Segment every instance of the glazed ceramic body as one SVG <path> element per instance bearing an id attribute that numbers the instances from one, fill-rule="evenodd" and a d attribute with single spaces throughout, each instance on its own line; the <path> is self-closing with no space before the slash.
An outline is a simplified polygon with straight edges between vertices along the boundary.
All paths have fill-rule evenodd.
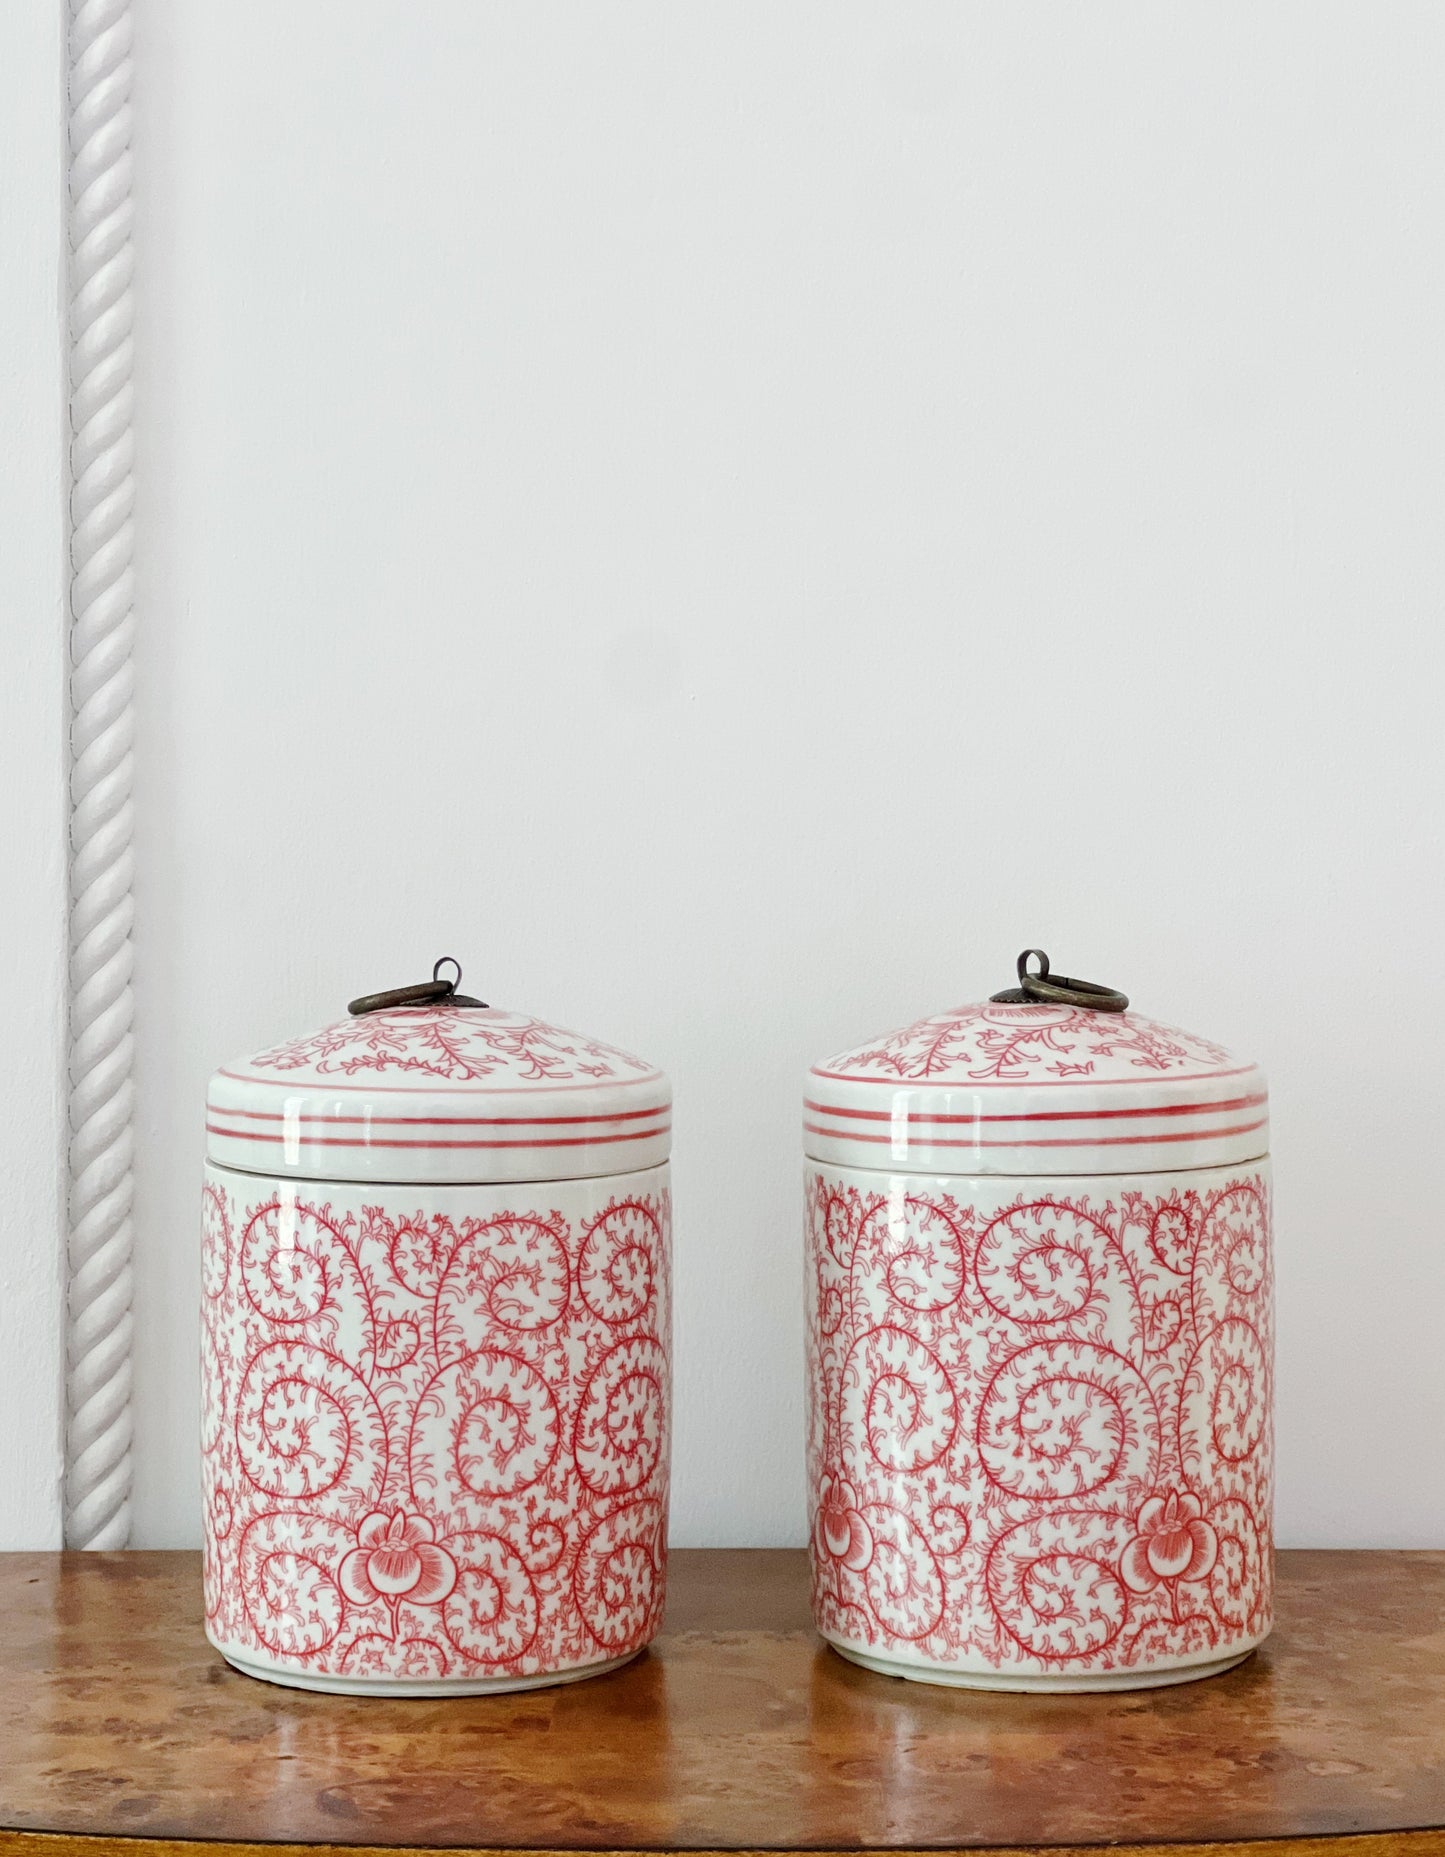
<path id="1" fill-rule="evenodd" d="M 1137 1015 L 993 1001 L 943 1014 L 815 1067 L 807 1087 L 807 1327 L 814 1604 L 819 1631 L 847 1657 L 899 1676 L 991 1688 L 1099 1689 L 1179 1682 L 1229 1667 L 1266 1636 L 1271 1619 L 1273 1315 L 1266 1092 L 1261 1073 L 1216 1046 Z"/>
<path id="2" fill-rule="evenodd" d="M 627 1175 L 484 1185 L 317 1182 L 206 1168 L 203 1331 L 206 1632 L 225 1658 L 250 1674 L 304 1687 L 411 1695 L 519 1688 L 588 1676 L 637 1654 L 657 1630 L 664 1598 L 670 1395 L 670 1204 L 666 1164 Z"/>
<path id="3" fill-rule="evenodd" d="M 1268 1633 L 1271 1614 L 1271 1290 L 1268 1163 L 1194 1173 L 1035 1180 L 876 1173 L 813 1165 L 807 1172 L 809 1439 L 814 1601 L 819 1630 L 846 1655 L 895 1673 L 992 1687 L 1099 1688 L 1185 1680 L 1237 1662 Z"/>

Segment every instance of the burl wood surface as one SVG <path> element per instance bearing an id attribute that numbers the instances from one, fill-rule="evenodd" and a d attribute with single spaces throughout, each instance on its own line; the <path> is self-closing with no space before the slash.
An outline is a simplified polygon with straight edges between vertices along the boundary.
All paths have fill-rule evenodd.
<path id="1" fill-rule="evenodd" d="M 197 1554 L 0 1555 L 0 1825 L 14 1829 L 148 1838 L 564 1850 L 873 1850 L 1300 1838 L 1445 1825 L 1445 1554 L 1302 1552 L 1281 1555 L 1279 1623 L 1268 1647 L 1234 1672 L 1189 1686 L 1123 1695 L 1032 1698 L 929 1688 L 866 1673 L 825 1650 L 810 1630 L 805 1559 L 793 1551 L 676 1552 L 665 1632 L 652 1651 L 623 1671 L 575 1686 L 502 1697 L 407 1702 L 328 1697 L 274 1687 L 232 1672 L 203 1640 Z M 36 1850 L 41 1840 L 9 1838 L 0 1848 Z"/>

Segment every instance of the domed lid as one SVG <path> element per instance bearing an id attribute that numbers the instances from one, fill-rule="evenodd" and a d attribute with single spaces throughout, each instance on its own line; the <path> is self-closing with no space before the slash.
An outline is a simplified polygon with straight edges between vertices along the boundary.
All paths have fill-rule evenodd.
<path id="1" fill-rule="evenodd" d="M 312 1034 L 222 1067 L 211 1078 L 207 1101 L 207 1155 L 227 1168 L 321 1180 L 438 1183 L 545 1180 L 625 1173 L 657 1165 L 669 1154 L 671 1090 L 664 1073 L 638 1057 L 522 1013 L 492 1007 L 459 993 L 460 967 L 452 980 L 438 978 L 446 960 L 437 963 L 432 981 L 354 1000 L 347 1018 Z"/>
<path id="2" fill-rule="evenodd" d="M 1268 1150 L 1267 1087 L 1261 1070 L 1211 1041 L 1128 1010 L 1128 998 L 1108 988 L 1051 975 L 1046 955 L 1031 949 L 1019 958 L 1019 987 L 920 1021 L 817 1064 L 806 1079 L 805 1150 L 811 1158 L 850 1167 L 915 1172 L 1073 1175 L 1156 1171 L 1229 1165 L 1259 1157 Z"/>

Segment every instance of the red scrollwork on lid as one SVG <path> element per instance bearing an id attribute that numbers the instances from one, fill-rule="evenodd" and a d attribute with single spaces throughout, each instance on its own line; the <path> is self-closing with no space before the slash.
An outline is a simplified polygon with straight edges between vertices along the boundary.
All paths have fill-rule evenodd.
<path id="1" fill-rule="evenodd" d="M 887 1080 L 968 1084 L 1118 1080 L 1154 1076 L 1196 1079 L 1219 1073 L 1234 1062 L 1229 1053 L 1211 1041 L 1134 1013 L 1106 1014 L 1057 1005 L 985 1002 L 927 1018 L 816 1066 L 822 1076 L 845 1080 Z"/>
<path id="2" fill-rule="evenodd" d="M 451 1083 L 488 1082 L 494 1087 L 512 1084 L 594 1084 L 657 1075 L 652 1065 L 614 1047 L 526 1015 L 480 1009 L 438 1008 L 398 1008 L 351 1017 L 308 1036 L 284 1043 L 249 1059 L 249 1068 L 266 1072 L 309 1072 L 321 1077 L 387 1076 L 429 1078 Z"/>
<path id="3" fill-rule="evenodd" d="M 1222 1654 L 1256 1640 L 1269 1626 L 1272 1576 L 1272 1288 L 1267 1175 L 1260 1168 L 1120 1183 L 1113 1194 L 1023 1191 L 1005 1178 L 963 1202 L 932 1181 L 872 1192 L 821 1166 L 808 1174 L 808 1374 L 814 1606 L 825 1634 L 886 1656 L 1004 1672 L 1121 1673 L 1166 1661 Z"/>

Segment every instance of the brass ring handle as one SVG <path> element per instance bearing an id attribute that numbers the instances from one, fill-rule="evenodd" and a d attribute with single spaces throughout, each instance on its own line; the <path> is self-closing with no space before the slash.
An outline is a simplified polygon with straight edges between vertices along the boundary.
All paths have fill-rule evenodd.
<path id="1" fill-rule="evenodd" d="M 1099 1012 L 1124 1012 L 1129 1004 L 1128 996 L 1114 988 L 1069 976 L 1052 975 L 1048 955 L 1042 949 L 1030 948 L 1021 952 L 1017 961 L 1018 985 L 990 996 L 993 1002 L 1059 1004 Z M 1037 958 L 1038 972 L 1029 971 L 1029 960 Z"/>
<path id="2" fill-rule="evenodd" d="M 461 1007 L 484 1007 L 487 1002 L 457 992 L 463 972 L 455 957 L 443 956 L 435 963 L 431 980 L 358 997 L 349 1002 L 347 1011 L 355 1017 L 396 1007 L 431 1004 Z M 441 978 L 441 969 L 448 964 L 456 969 L 452 979 Z"/>

